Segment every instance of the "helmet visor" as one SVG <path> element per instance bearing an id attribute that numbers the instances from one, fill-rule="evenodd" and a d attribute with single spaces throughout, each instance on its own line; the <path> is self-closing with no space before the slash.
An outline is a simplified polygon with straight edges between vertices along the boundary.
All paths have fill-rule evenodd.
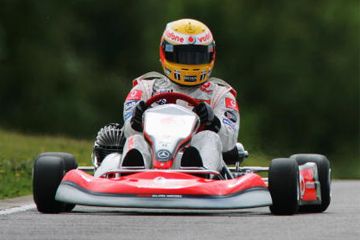
<path id="1" fill-rule="evenodd" d="M 213 59 L 214 53 L 214 44 L 206 45 L 207 46 L 201 45 L 196 45 L 192 44 L 184 45 L 174 45 L 165 41 L 164 40 L 163 48 L 165 55 L 167 61 L 176 63 L 181 64 L 206 64 L 210 63 Z"/>

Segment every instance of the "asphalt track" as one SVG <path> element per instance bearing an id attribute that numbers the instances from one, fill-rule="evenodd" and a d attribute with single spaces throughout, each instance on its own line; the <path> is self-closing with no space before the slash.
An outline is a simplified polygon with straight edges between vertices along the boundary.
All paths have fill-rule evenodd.
<path id="1" fill-rule="evenodd" d="M 30 197 L 4 201 L 0 202 L 0 240 L 15 239 L 25 240 L 30 239 L 84 239 L 88 240 L 93 239 L 100 240 L 107 239 L 164 239 L 171 240 L 204 239 L 208 240 L 217 239 L 244 239 L 248 240 L 255 239 L 272 239 L 276 240 L 301 239 L 307 240 L 318 239 L 335 240 L 360 239 L 360 181 L 335 181 L 332 185 L 332 203 L 326 212 L 321 214 L 299 214 L 291 216 L 272 216 L 267 208 L 262 208 L 242 210 L 231 212 L 206 212 L 188 211 L 142 210 L 110 208 L 76 207 L 73 212 L 64 214 L 41 214 L 36 211 Z"/>

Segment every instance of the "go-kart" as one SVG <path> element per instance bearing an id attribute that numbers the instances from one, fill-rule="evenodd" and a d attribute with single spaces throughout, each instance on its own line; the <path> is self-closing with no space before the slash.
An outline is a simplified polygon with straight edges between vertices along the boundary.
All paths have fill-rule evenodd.
<path id="1" fill-rule="evenodd" d="M 314 154 L 296 154 L 286 158 L 278 158 L 272 160 L 269 167 L 241 167 L 240 164 L 248 154 L 243 148 L 239 148 L 237 159 L 233 159 L 235 163 L 235 167 L 226 167 L 220 172 L 206 169 L 202 167 L 181 167 L 173 168 L 174 162 L 190 141 L 195 133 L 202 130 L 198 116 L 189 109 L 175 103 L 181 101 L 194 106 L 199 102 L 186 95 L 178 93 L 161 93 L 150 98 L 146 103 L 149 108 L 144 112 L 143 121 L 143 133 L 149 144 L 152 155 L 152 169 L 141 167 L 124 167 L 111 169 L 97 176 L 88 173 L 95 169 L 91 167 L 77 167 L 77 163 L 71 154 L 58 152 L 40 154 L 35 161 L 33 172 L 33 195 L 38 211 L 45 213 L 69 212 L 77 205 L 99 206 L 129 208 L 201 209 L 239 209 L 269 206 L 272 214 L 289 215 L 299 212 L 322 212 L 326 210 L 330 202 L 330 168 L 328 159 L 324 155 Z M 159 101 L 166 104 L 158 105 Z M 108 157 L 115 157 L 121 154 Z"/>

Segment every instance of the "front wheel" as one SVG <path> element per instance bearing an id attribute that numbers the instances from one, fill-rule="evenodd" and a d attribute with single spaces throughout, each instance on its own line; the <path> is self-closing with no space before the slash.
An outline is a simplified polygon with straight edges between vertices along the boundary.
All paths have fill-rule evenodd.
<path id="1" fill-rule="evenodd" d="M 325 211 L 328 207 L 330 203 L 331 199 L 331 193 L 330 195 L 331 186 L 330 163 L 326 156 L 318 154 L 293 154 L 290 158 L 295 160 L 299 164 L 297 165 L 302 165 L 311 162 L 316 163 L 318 170 L 318 175 L 320 184 L 321 196 L 321 205 L 315 204 L 300 206 L 299 212 L 304 212 L 319 213 Z"/>
<path id="2" fill-rule="evenodd" d="M 293 159 L 285 158 L 278 158 L 272 160 L 270 165 L 268 178 L 269 180 L 269 189 L 271 196 L 273 204 L 269 207 L 272 214 L 279 215 L 291 215 L 297 213 L 299 207 L 298 203 L 299 203 L 300 190 L 299 189 L 299 170 L 297 162 Z"/>
<path id="3" fill-rule="evenodd" d="M 66 212 L 70 211 L 76 206 L 73 204 L 68 204 L 61 202 L 56 201 L 55 197 L 57 189 L 65 173 L 77 167 L 75 159 L 71 154 L 63 153 L 43 153 L 38 156 L 34 163 L 33 172 L 33 195 L 38 211 L 45 213 L 57 213 L 65 211 Z"/>

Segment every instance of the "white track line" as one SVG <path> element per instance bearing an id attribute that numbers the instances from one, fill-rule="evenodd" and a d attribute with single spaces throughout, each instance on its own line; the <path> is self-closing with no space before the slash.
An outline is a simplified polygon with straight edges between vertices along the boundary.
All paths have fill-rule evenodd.
<path id="1" fill-rule="evenodd" d="M 27 204 L 22 206 L 10 208 L 6 209 L 0 210 L 0 215 L 7 215 L 11 214 L 25 211 L 36 208 L 36 205 L 34 204 Z"/>

